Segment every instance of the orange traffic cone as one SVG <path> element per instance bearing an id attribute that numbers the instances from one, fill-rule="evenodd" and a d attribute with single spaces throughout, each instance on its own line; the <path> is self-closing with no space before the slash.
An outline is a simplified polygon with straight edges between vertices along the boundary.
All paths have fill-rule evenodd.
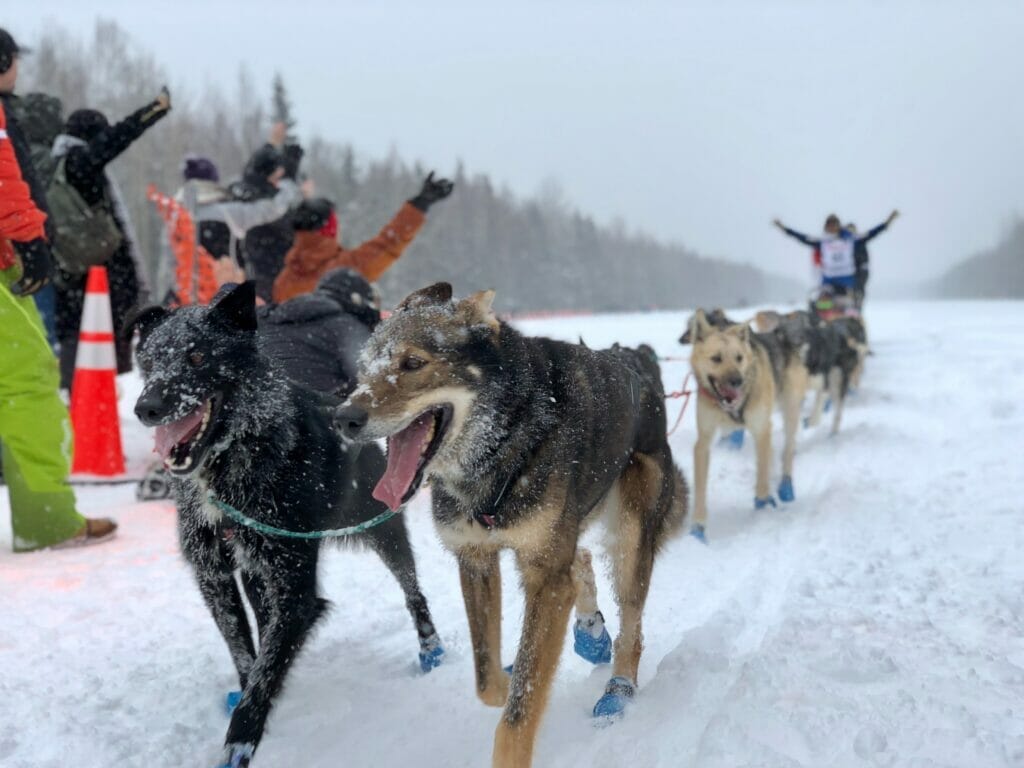
<path id="1" fill-rule="evenodd" d="M 116 367 L 112 318 L 107 273 L 104 267 L 91 267 L 88 274 L 71 394 L 70 414 L 74 433 L 74 449 L 72 473 L 110 477 L 125 474 L 125 463 L 123 454 L 115 385 Z"/>

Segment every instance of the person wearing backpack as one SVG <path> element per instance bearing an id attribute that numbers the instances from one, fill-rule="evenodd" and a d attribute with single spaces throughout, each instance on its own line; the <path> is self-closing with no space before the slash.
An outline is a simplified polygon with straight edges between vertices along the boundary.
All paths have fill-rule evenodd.
<path id="1" fill-rule="evenodd" d="M 45 199 L 33 169 L 25 137 L 8 111 L 18 72 L 18 58 L 24 51 L 5 30 L 0 29 L 0 362 L 0 450 L 9 497 L 14 552 L 26 552 L 44 548 L 98 543 L 113 537 L 118 525 L 108 518 L 87 519 L 77 511 L 74 493 L 66 481 L 71 461 L 71 430 L 67 409 L 58 395 L 58 365 L 47 343 L 40 317 L 31 297 L 48 283 L 53 266 L 46 228 Z"/>
<path id="2" fill-rule="evenodd" d="M 32 190 L 34 198 L 41 200 L 52 177 L 56 162 L 51 153 L 53 142 L 60 133 L 64 123 L 62 102 L 55 96 L 39 92 L 34 92 L 19 96 L 11 96 L 8 103 L 11 109 L 11 118 L 20 128 L 26 143 L 36 188 Z M 56 353 L 60 350 L 56 330 L 56 290 L 51 282 L 32 295 L 43 321 L 49 344 Z M 48 213 L 48 206 L 44 204 L 41 208 Z M 47 223 L 52 222 L 48 215 Z"/>
<path id="3" fill-rule="evenodd" d="M 129 216 L 118 187 L 107 169 L 108 164 L 120 155 L 149 128 L 167 115 L 171 106 L 169 93 L 165 87 L 156 99 L 112 126 L 101 112 L 90 109 L 77 110 L 70 115 L 62 133 L 55 139 L 52 154 L 58 161 L 47 193 L 55 228 L 54 252 L 58 263 L 57 280 L 57 328 L 60 345 L 61 387 L 70 387 L 73 376 L 80 321 L 84 300 L 86 275 L 90 266 L 104 265 L 107 269 L 110 289 L 118 373 L 124 373 L 132 369 L 131 344 L 120 332 L 129 310 L 140 301 L 140 279 L 144 271 L 137 254 Z"/>

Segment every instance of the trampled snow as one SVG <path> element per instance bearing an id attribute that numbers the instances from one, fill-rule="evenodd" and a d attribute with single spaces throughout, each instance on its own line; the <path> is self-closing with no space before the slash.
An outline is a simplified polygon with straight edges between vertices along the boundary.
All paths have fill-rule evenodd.
<path id="1" fill-rule="evenodd" d="M 647 611 L 639 696 L 624 721 L 595 730 L 589 714 L 611 672 L 575 657 L 568 639 L 536 750 L 535 766 L 602 768 L 898 766 L 978 768 L 1024 765 L 1024 499 L 1021 492 L 1024 421 L 1024 303 L 868 304 L 872 349 L 862 387 L 848 402 L 841 435 L 828 437 L 828 422 L 800 434 L 795 472 L 796 502 L 774 510 L 753 512 L 754 449 L 712 451 L 707 547 L 684 535 L 665 548 L 656 565 Z M 166 502 L 135 503 L 130 485 L 80 488 L 82 511 L 116 516 L 121 526 L 116 542 L 80 550 L 11 555 L 8 516 L 0 520 L 0 762 L 5 768 L 213 766 L 227 725 L 221 700 L 236 683 L 227 651 L 177 550 L 173 508 Z M 474 694 L 470 646 L 455 563 L 436 541 L 423 490 L 407 510 L 422 583 L 447 650 L 445 664 L 425 677 L 416 671 L 416 636 L 396 583 L 372 553 L 327 551 L 322 570 L 323 591 L 335 606 L 294 665 L 253 766 L 473 767 L 488 765 L 498 712 L 479 703 Z M 599 345 L 648 341 L 663 355 L 687 356 L 677 342 L 685 312 L 523 321 L 523 330 Z M 512 662 L 523 606 L 510 560 L 504 559 L 503 657 Z M 692 482 L 693 405 L 672 440 L 677 461 Z M 129 414 L 138 381 L 123 376 L 126 444 L 133 453 L 150 442 Z M 597 573 L 600 603 L 613 634 L 618 623 L 606 572 Z M 662 364 L 666 390 L 678 389 L 688 368 L 681 361 Z M 601 565 L 599 531 L 586 536 Z M 777 427 L 772 485 L 779 480 Z M 674 420 L 680 401 L 669 402 L 669 419 Z"/>

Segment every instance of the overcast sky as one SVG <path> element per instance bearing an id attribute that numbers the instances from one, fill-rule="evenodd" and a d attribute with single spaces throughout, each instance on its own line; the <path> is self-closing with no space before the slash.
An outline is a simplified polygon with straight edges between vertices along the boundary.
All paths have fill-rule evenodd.
<path id="1" fill-rule="evenodd" d="M 809 261 L 807 250 L 769 227 L 776 215 L 795 228 L 816 233 L 831 210 L 863 227 L 878 223 L 896 206 L 904 216 L 871 247 L 875 282 L 902 283 L 933 275 L 970 253 L 995 243 L 1015 214 L 1024 212 L 1024 2 L 985 0 L 879 2 L 830 0 L 550 2 L 318 2 L 101 0 L 91 3 L 34 1 L 1 23 L 30 38 L 54 21 L 89 35 L 96 15 L 115 19 L 172 73 L 171 81 L 197 92 L 207 79 L 231 87 L 243 62 L 267 89 L 275 69 L 286 78 L 303 137 L 314 132 L 352 144 L 365 156 L 381 156 L 391 149 L 449 174 L 460 157 L 470 173 L 485 172 L 520 195 L 535 193 L 545 180 L 556 179 L 571 203 L 604 223 L 619 215 L 629 225 L 707 254 L 748 261 L 806 281 Z"/>

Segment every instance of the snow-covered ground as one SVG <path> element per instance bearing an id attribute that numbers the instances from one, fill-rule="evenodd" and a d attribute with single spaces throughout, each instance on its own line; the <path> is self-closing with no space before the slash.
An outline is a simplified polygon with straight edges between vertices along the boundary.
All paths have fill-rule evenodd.
<path id="1" fill-rule="evenodd" d="M 862 388 L 849 402 L 841 435 L 829 439 L 826 424 L 801 434 L 795 474 L 797 502 L 774 511 L 752 511 L 754 460 L 750 443 L 738 454 L 720 448 L 712 454 L 708 547 L 686 536 L 666 547 L 657 564 L 646 613 L 640 696 L 623 722 L 597 730 L 588 715 L 609 674 L 574 656 L 568 643 L 536 749 L 536 766 L 587 767 L 890 766 L 1024 766 L 1024 502 L 1021 492 L 1024 421 L 1024 303 L 873 304 L 868 308 L 873 349 Z M 81 488 L 82 511 L 116 516 L 122 525 L 116 542 L 83 550 L 11 555 L 8 516 L 0 515 L 0 760 L 5 768 L 209 766 L 215 763 L 227 723 L 221 709 L 223 694 L 235 685 L 229 656 L 178 553 L 169 503 L 135 503 L 131 486 Z M 321 583 L 336 607 L 294 665 L 255 762 L 259 766 L 473 767 L 488 765 L 498 711 L 484 707 L 474 696 L 468 635 L 455 565 L 433 535 L 426 491 L 407 510 L 425 592 L 448 651 L 445 665 L 426 676 L 415 674 L 416 638 L 396 584 L 373 555 L 331 551 L 325 558 Z M 663 355 L 685 355 L 676 342 L 686 314 L 664 313 L 522 322 L 524 330 L 600 345 L 648 341 Z M 506 562 L 504 657 L 512 661 L 522 606 L 510 562 Z M 671 442 L 687 478 L 692 477 L 693 407 Z M 673 361 L 662 366 L 667 390 L 678 388 L 688 367 Z M 601 603 L 613 631 L 616 623 L 608 579 L 601 573 Z M 125 420 L 126 443 L 134 451 L 146 441 L 133 421 Z M 123 380 L 126 402 L 137 384 Z"/>

